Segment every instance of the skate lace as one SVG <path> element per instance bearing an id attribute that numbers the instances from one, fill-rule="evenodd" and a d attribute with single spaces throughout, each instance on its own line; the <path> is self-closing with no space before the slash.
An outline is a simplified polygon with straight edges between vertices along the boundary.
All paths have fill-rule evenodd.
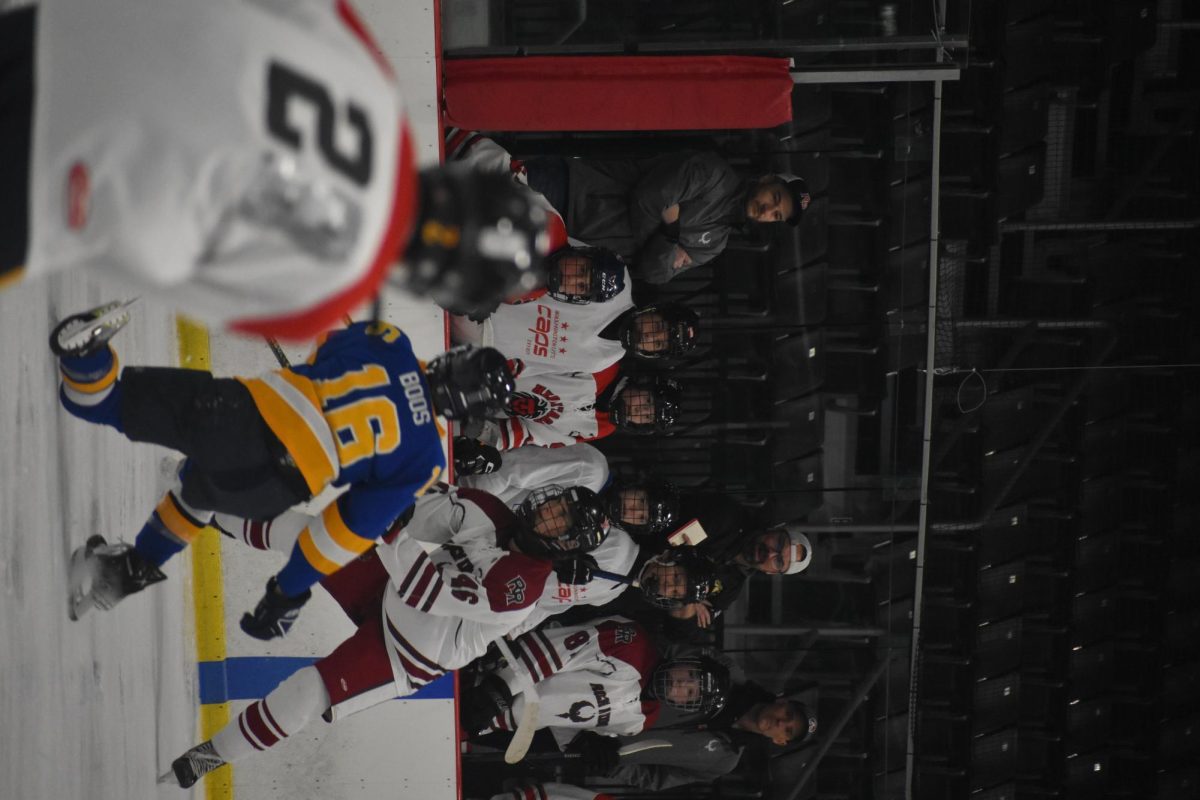
<path id="1" fill-rule="evenodd" d="M 210 740 L 201 744 L 186 752 L 181 758 L 185 761 L 188 768 L 196 778 L 222 766 L 225 762 L 215 751 Z"/>

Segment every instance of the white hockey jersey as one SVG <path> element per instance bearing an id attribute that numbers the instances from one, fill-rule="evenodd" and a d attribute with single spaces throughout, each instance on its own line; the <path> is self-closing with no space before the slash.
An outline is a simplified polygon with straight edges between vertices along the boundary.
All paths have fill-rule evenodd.
<path id="1" fill-rule="evenodd" d="M 530 613 L 553 569 L 550 561 L 509 552 L 496 545 L 496 524 L 510 524 L 501 516 L 493 517 L 469 500 L 459 504 L 466 529 L 492 528 L 491 536 L 453 537 L 428 553 L 423 545 L 402 531 L 393 542 L 379 547 L 379 557 L 390 576 L 393 590 L 385 593 L 383 604 L 383 624 L 398 694 L 407 694 L 444 673 L 462 667 L 485 653 L 489 643 L 510 631 Z"/>
<path id="2" fill-rule="evenodd" d="M 502 668 L 498 674 L 516 695 L 512 708 L 492 722 L 497 730 L 513 730 L 524 709 L 524 699 L 513 669 L 523 670 L 534 682 L 540 702 L 538 728 L 550 728 L 561 745 L 566 745 L 582 728 L 613 735 L 630 735 L 638 733 L 657 718 L 659 703 L 640 697 L 659 659 L 651 638 L 639 624 L 620 616 L 569 627 L 540 629 L 524 634 L 513 641 L 513 650 L 520 663 Z"/>
<path id="3" fill-rule="evenodd" d="M 568 487 L 582 486 L 599 493 L 608 480 L 609 474 L 607 459 L 600 451 L 588 444 L 582 443 L 563 448 L 519 448 L 505 453 L 501 467 L 490 474 L 462 476 L 456 479 L 459 485 L 487 492 L 497 497 L 510 506 L 518 506 L 531 491 L 552 484 Z"/>
<path id="4" fill-rule="evenodd" d="M 163 298 L 190 316 L 250 332 L 306 338 L 334 326 L 342 316 L 373 295 L 410 233 L 417 192 L 412 145 L 391 71 L 347 0 L 57 0 L 40 4 L 38 11 L 28 277 L 77 268 L 125 284 L 125 291 Z"/>
<path id="5" fill-rule="evenodd" d="M 451 540 L 460 545 L 474 539 L 482 539 L 485 544 L 496 542 L 497 532 L 493 519 L 502 517 L 507 511 L 497 498 L 473 489 L 450 487 L 447 491 L 427 493 L 416 501 L 413 515 L 404 529 L 409 536 L 424 543 L 428 550 Z M 530 630 L 549 617 L 581 604 L 602 605 L 612 600 L 627 588 L 626 584 L 597 576 L 585 584 L 562 584 L 552 572 L 546 579 L 534 608 L 510 632 L 514 634 Z M 589 553 L 595 560 L 599 569 L 623 575 L 631 571 L 639 553 L 639 548 L 628 533 L 610 524 L 608 535 L 599 547 Z M 511 535 L 507 532 L 500 532 L 501 537 Z"/>
<path id="6" fill-rule="evenodd" d="M 499 434 L 494 446 L 503 451 L 529 445 L 557 447 L 603 438 L 616 430 L 607 412 L 596 410 L 597 397 L 618 377 L 618 366 L 614 364 L 600 373 L 545 374 L 529 377 L 518 377 L 508 405 L 510 417 L 497 422 Z"/>

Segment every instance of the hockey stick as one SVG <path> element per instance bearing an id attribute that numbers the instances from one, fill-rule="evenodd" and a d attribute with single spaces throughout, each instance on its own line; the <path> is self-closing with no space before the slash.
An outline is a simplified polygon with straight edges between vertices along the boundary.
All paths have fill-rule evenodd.
<path id="1" fill-rule="evenodd" d="M 669 748 L 674 746 L 671 741 L 660 739 L 649 739 L 644 741 L 634 742 L 621 747 L 616 751 L 619 757 L 631 755 L 652 750 Z M 582 758 L 582 753 L 542 752 L 533 752 L 526 755 L 523 760 L 532 763 L 557 763 L 563 761 L 572 761 Z M 476 745 L 467 745 L 470 749 L 464 750 L 463 755 L 475 762 L 489 762 L 499 760 L 500 750 Z"/>
<path id="2" fill-rule="evenodd" d="M 513 737 L 505 752 L 504 759 L 507 764 L 515 764 L 521 761 L 528 751 L 537 728 L 537 720 L 540 709 L 540 700 L 532 679 L 525 671 L 505 638 L 501 637 L 495 640 L 498 647 L 510 665 L 519 684 L 524 701 L 524 708 Z"/>
<path id="3" fill-rule="evenodd" d="M 268 346 L 271 350 L 280 366 L 285 369 L 291 367 L 290 360 L 278 341 L 274 337 L 266 336 L 264 338 Z M 343 321 L 347 327 L 355 321 L 348 315 L 343 315 Z"/>

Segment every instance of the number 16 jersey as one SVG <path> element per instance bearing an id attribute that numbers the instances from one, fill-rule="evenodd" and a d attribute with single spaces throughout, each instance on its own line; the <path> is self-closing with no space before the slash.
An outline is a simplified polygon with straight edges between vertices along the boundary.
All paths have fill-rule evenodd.
<path id="1" fill-rule="evenodd" d="M 248 331 L 302 338 L 321 332 L 374 293 L 409 234 L 417 193 L 411 145 L 391 71 L 346 0 L 48 0 L 39 6 L 36 28 L 35 102 L 27 276 L 77 268 L 126 283 L 128 291 L 161 297 L 191 316 Z"/>

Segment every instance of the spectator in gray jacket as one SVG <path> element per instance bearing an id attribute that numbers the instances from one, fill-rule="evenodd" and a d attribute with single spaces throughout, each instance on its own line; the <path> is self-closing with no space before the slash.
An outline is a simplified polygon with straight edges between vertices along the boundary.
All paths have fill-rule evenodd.
<path id="1" fill-rule="evenodd" d="M 730 233 L 747 222 L 795 224 L 810 200 L 804 180 L 788 174 L 769 174 L 748 180 L 737 175 L 721 157 L 709 152 L 685 151 L 646 159 L 598 159 L 545 157 L 528 160 L 523 164 L 530 187 L 543 193 L 563 216 L 569 236 L 592 245 L 606 247 L 625 257 L 634 276 L 651 283 L 664 283 L 687 268 L 708 263 L 725 249 Z"/>

